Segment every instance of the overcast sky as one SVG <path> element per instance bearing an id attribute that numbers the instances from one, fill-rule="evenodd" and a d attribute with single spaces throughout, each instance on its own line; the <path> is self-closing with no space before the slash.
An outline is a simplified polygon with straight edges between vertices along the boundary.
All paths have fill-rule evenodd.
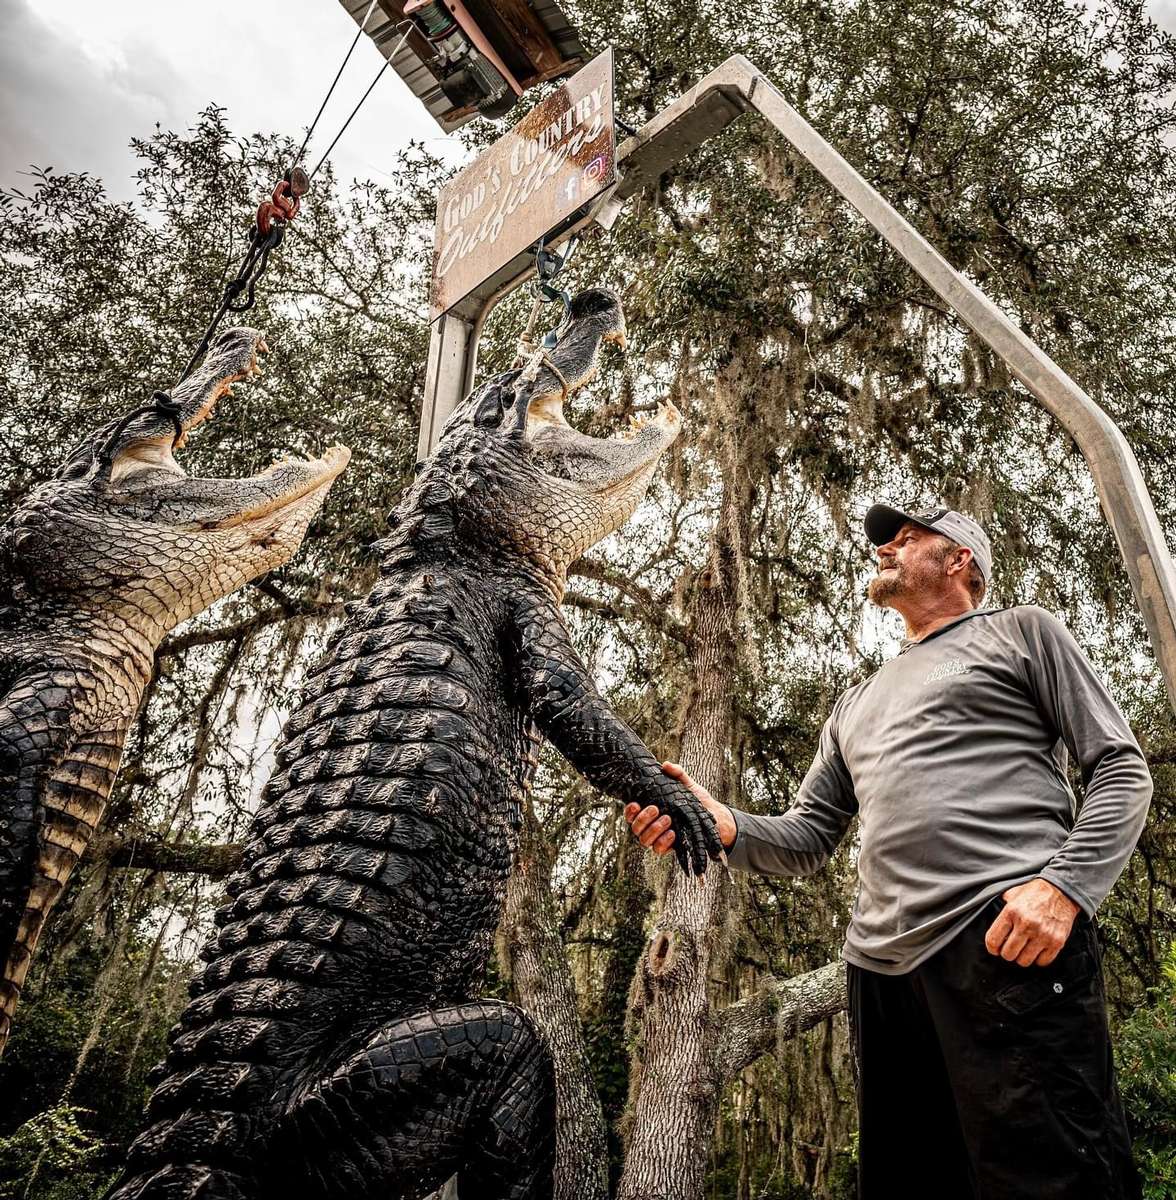
<path id="1" fill-rule="evenodd" d="M 157 122 L 171 130 L 190 127 L 197 112 L 212 100 L 225 107 L 234 132 L 279 131 L 298 137 L 313 117 L 356 28 L 338 0 L 282 0 L 279 4 L 238 0 L 202 0 L 189 4 L 142 0 L 0 0 L 0 187 L 21 186 L 21 174 L 31 162 L 60 172 L 85 170 L 104 179 L 109 193 L 121 199 L 133 197 L 135 160 L 127 146 L 132 136 L 147 136 Z M 379 180 L 408 139 L 426 140 L 431 151 L 462 156 L 457 144 L 447 139 L 390 68 L 333 154 L 341 178 L 357 176 Z M 372 42 L 363 38 L 321 123 L 310 153 L 325 148 L 383 61 Z M 1152 0 L 1151 14 L 1165 28 L 1176 31 L 1176 0 Z"/>
<path id="2" fill-rule="evenodd" d="M 209 0 L 188 4 L 153 0 L 0 0 L 0 187 L 18 186 L 30 162 L 62 172 L 86 170 L 104 179 L 111 194 L 121 199 L 133 197 L 135 160 L 128 146 L 131 137 L 148 135 L 158 121 L 164 128 L 185 129 L 210 101 L 226 107 L 233 132 L 279 131 L 299 137 L 314 115 L 357 28 L 338 0 L 283 0 L 279 3 Z M 430 150 L 441 153 L 448 143 L 459 154 L 390 67 L 332 155 L 340 175 L 379 179 L 408 139 L 427 140 Z M 309 156 L 325 149 L 384 61 L 369 39 L 362 38 L 316 132 Z"/>

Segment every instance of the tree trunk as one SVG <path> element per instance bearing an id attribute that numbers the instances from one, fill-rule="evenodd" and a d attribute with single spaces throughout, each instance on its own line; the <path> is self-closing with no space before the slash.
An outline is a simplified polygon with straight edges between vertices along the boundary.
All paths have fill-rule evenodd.
<path id="1" fill-rule="evenodd" d="M 507 888 L 504 910 L 499 929 L 499 959 L 518 1004 L 532 1017 L 554 1059 L 557 1096 L 557 1149 L 554 1200 L 608 1200 L 608 1160 L 606 1130 L 600 1101 L 591 1072 L 572 977 L 559 931 L 560 925 L 550 886 L 552 855 L 532 810 L 525 811 L 516 863 Z"/>
<path id="2" fill-rule="evenodd" d="M 623 1200 L 701 1200 L 719 1092 L 713 1048 L 719 1029 L 708 999 L 708 982 L 716 945 L 715 930 L 728 905 L 733 886 L 723 868 L 713 864 L 699 883 L 673 867 L 663 909 L 634 981 L 632 1010 L 641 1027 L 632 1062 L 627 1152 L 618 1195 Z M 693 603 L 695 689 L 687 706 L 682 741 L 682 762 L 687 772 L 719 797 L 727 794 L 727 753 L 730 736 L 734 668 L 731 630 L 722 585 L 714 570 L 702 574 Z"/>
<path id="3" fill-rule="evenodd" d="M 662 911 L 634 980 L 630 1009 L 641 1030 L 633 1048 L 625 1164 L 618 1194 L 619 1200 L 703 1200 L 705 1177 L 722 1089 L 753 1059 L 845 1007 L 844 971 L 839 963 L 783 983 L 769 982 L 759 993 L 719 1014 L 712 1004 L 709 983 L 724 968 L 723 955 L 732 940 L 727 928 L 739 918 L 733 908 L 738 894 L 727 871 L 712 863 L 701 884 L 671 869 Z M 736 696 L 742 668 L 756 672 L 759 657 L 751 633 L 748 552 L 756 472 L 763 460 L 749 431 L 755 416 L 758 357 L 754 348 L 736 340 L 714 383 L 715 417 L 723 486 L 718 518 L 712 531 L 708 567 L 698 576 L 691 595 L 688 646 L 695 683 L 683 707 L 681 756 L 684 769 L 718 799 L 725 801 L 731 789 Z"/>
<path id="4" fill-rule="evenodd" d="M 622 1131 L 626 1101 L 626 1079 L 614 1067 L 628 1059 L 629 996 L 636 966 L 647 946 L 645 927 L 654 897 L 646 877 L 646 852 L 633 837 L 625 823 L 617 858 L 617 873 L 613 894 L 610 943 L 601 977 L 596 1013 L 590 1031 L 591 1052 L 599 1066 L 600 1094 L 608 1131 L 610 1159 L 610 1189 L 615 1190 L 620 1178 L 623 1146 Z"/>

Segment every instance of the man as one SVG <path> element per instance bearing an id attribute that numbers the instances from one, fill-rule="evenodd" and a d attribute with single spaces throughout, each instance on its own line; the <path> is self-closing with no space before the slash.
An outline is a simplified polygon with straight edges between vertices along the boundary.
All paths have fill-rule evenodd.
<path id="1" fill-rule="evenodd" d="M 980 611 L 992 564 L 988 539 L 976 521 L 946 508 L 916 514 L 877 504 L 866 514 L 865 532 L 879 549 L 869 599 L 902 615 L 907 634 L 898 655 L 836 701 L 793 807 L 782 817 L 760 817 L 721 806 L 674 763 L 663 768 L 691 788 L 715 818 L 732 866 L 769 874 L 809 875 L 826 861 L 857 814 L 860 820 L 859 891 L 845 942 L 850 1020 L 858 1076 L 860 1200 L 888 1197 L 994 1200 L 1116 1200 L 1139 1197 L 1125 1121 L 1113 1074 L 1094 912 L 1117 879 L 1142 829 L 1151 793 L 1146 761 L 1109 693 L 1061 622 L 1036 606 Z M 655 809 L 628 805 L 625 815 L 643 844 L 665 854 L 675 838 Z M 1086 798 L 1076 817 L 1063 744 L 1081 768 Z"/>

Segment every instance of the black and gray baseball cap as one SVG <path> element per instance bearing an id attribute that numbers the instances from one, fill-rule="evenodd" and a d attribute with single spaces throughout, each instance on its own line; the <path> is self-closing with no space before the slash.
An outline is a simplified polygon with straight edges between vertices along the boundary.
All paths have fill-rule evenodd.
<path id="1" fill-rule="evenodd" d="M 973 557 L 986 583 L 990 582 L 992 557 L 989 539 L 979 524 L 973 519 L 957 511 L 943 507 L 922 511 L 906 511 L 879 503 L 872 506 L 866 514 L 864 522 L 865 531 L 873 545 L 882 545 L 892 540 L 902 526 L 909 521 L 943 535 L 972 551 Z"/>

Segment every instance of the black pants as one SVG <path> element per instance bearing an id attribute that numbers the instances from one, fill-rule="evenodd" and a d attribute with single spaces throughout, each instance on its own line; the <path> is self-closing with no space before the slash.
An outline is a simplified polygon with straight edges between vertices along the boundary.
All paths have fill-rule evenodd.
<path id="1" fill-rule="evenodd" d="M 859 1200 L 931 1200 L 1137 1200 L 1141 1189 L 1132 1164 L 1128 1131 L 1113 1072 L 1097 933 L 1093 922 L 1080 915 L 1063 950 L 1051 966 L 1021 968 L 987 952 L 983 938 L 1004 901 L 996 899 L 950 943 L 909 974 L 890 976 L 848 966 L 849 1012 L 857 1067 L 860 1128 Z"/>

